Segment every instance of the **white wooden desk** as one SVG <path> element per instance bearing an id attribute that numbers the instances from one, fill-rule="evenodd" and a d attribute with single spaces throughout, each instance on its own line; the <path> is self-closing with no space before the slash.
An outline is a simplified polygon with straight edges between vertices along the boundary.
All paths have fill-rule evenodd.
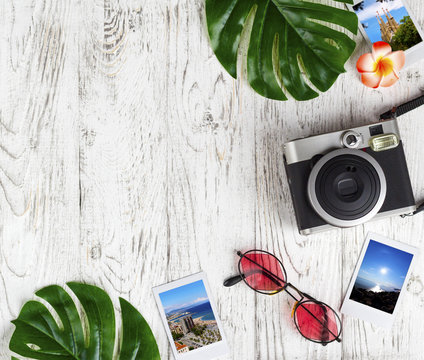
<path id="1" fill-rule="evenodd" d="M 416 360 L 424 358 L 424 261 L 418 261 L 393 330 L 386 331 L 350 317 L 343 317 L 343 342 L 325 347 L 306 341 L 297 332 L 290 317 L 293 302 L 284 294 L 272 297 L 258 295 L 241 284 L 228 290 L 222 286 L 223 279 L 237 271 L 235 249 L 261 248 L 276 253 L 284 262 L 290 282 L 336 308 L 340 306 L 367 231 L 372 230 L 423 249 L 424 214 L 405 219 L 397 217 L 352 228 L 303 237 L 298 235 L 282 157 L 282 146 L 286 140 L 375 122 L 379 114 L 418 95 L 423 84 L 423 61 L 403 71 L 401 80 L 392 88 L 372 90 L 360 84 L 355 68 L 356 59 L 368 50 L 362 38 L 344 73 L 329 91 L 311 102 L 278 102 L 264 99 L 251 90 L 245 80 L 233 80 L 224 70 L 212 52 L 206 30 L 203 0 L 112 0 L 108 1 L 2 0 L 0 10 L 0 359 L 10 358 L 8 343 L 14 327 L 10 322 L 36 290 L 48 284 L 79 280 L 105 287 L 116 305 L 120 295 L 135 305 L 153 328 L 163 359 L 173 358 L 151 291 L 151 287 L 201 270 L 207 272 L 232 351 L 228 359 L 341 359 Z M 424 109 L 410 113 L 399 121 L 417 202 L 424 199 Z M 424 26 L 424 1 L 410 0 L 410 6 Z"/>

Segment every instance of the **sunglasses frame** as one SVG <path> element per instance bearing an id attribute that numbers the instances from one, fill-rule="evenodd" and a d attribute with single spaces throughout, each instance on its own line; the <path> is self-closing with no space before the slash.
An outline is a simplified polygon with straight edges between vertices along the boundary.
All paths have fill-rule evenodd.
<path id="1" fill-rule="evenodd" d="M 312 342 L 318 343 L 324 346 L 334 341 L 341 342 L 342 324 L 341 319 L 334 309 L 329 306 L 329 305 L 317 300 L 311 296 L 301 291 L 287 281 L 287 273 L 281 260 L 273 254 L 264 250 L 253 249 L 246 252 L 237 251 L 237 255 L 240 257 L 238 265 L 239 276 L 248 287 L 258 293 L 266 295 L 275 295 L 285 290 L 296 302 L 293 308 L 292 317 L 298 332 L 306 339 Z M 302 305 L 306 303 L 313 303 L 327 307 L 333 312 L 337 320 L 339 327 L 338 335 L 333 334 L 327 327 L 327 329 L 335 338 L 329 341 L 320 341 L 309 338 L 304 335 L 299 328 L 296 315 L 299 307 L 302 306 L 312 316 L 321 323 L 307 308 Z M 251 253 L 259 253 L 257 252 L 269 255 L 276 259 L 280 265 L 284 275 L 284 279 L 281 279 L 267 269 L 256 263 L 257 266 L 262 267 L 265 271 L 265 275 L 268 275 L 277 285 L 281 286 L 281 288 L 270 293 L 258 290 L 251 286 L 247 283 L 246 277 L 241 268 L 241 260 L 245 257 L 254 263 L 256 262 L 245 256 Z M 290 288 L 295 291 L 300 297 L 299 299 L 289 291 Z"/>
<path id="2" fill-rule="evenodd" d="M 274 295 L 284 290 L 284 284 L 280 289 L 275 291 L 271 293 L 260 291 L 249 285 L 243 272 L 242 271 L 241 266 L 241 262 L 244 257 L 248 254 L 254 252 L 261 252 L 269 255 L 275 258 L 279 263 L 283 271 L 284 275 L 284 279 L 287 279 L 287 276 L 286 271 L 281 260 L 280 260 L 274 255 L 273 254 L 263 250 L 257 250 L 253 249 L 255 250 L 250 250 L 244 253 L 237 251 L 237 254 L 240 258 L 238 264 L 238 269 L 239 273 L 243 280 L 246 285 L 253 290 L 258 293 L 266 295 Z M 286 284 L 286 280 L 280 279 L 278 277 L 272 274 L 271 276 L 275 276 L 278 280 L 283 281 L 285 285 Z M 270 279 L 275 282 L 276 280 Z"/>

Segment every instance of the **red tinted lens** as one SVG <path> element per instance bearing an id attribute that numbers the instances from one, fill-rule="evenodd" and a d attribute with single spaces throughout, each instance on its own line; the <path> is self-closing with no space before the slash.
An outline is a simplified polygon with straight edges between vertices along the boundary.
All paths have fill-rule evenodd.
<path id="1" fill-rule="evenodd" d="M 244 274 L 246 283 L 254 289 L 265 292 L 272 292 L 280 290 L 284 286 L 285 278 L 284 272 L 282 266 L 276 257 L 267 253 L 257 252 L 249 252 L 242 257 L 240 263 L 240 271 Z"/>
<path id="2" fill-rule="evenodd" d="M 307 338 L 315 341 L 324 342 L 329 342 L 334 340 L 339 336 L 338 323 L 336 315 L 333 310 L 324 304 L 319 304 L 309 301 L 302 303 L 296 308 L 295 319 L 299 331 Z"/>

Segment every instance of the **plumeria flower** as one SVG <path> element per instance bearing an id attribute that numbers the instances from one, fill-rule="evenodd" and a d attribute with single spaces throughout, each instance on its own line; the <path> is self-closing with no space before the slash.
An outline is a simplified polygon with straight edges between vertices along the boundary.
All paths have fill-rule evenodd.
<path id="1" fill-rule="evenodd" d="M 372 49 L 372 54 L 368 53 L 361 56 L 358 60 L 356 65 L 357 69 L 361 74 L 361 80 L 364 85 L 373 88 L 378 88 L 379 86 L 388 87 L 396 83 L 399 78 L 399 72 L 405 64 L 405 56 L 404 51 L 398 51 L 392 52 L 392 49 L 390 45 L 382 41 L 378 41 L 373 44 Z"/>

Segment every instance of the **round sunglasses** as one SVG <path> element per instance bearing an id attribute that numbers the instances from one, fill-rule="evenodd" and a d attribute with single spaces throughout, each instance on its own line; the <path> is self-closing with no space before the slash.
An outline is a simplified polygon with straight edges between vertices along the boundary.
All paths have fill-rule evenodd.
<path id="1" fill-rule="evenodd" d="M 341 338 L 342 326 L 340 318 L 334 310 L 326 304 L 315 299 L 311 296 L 299 290 L 287 281 L 286 272 L 282 262 L 274 255 L 266 251 L 260 250 L 251 250 L 244 253 L 238 251 L 237 254 L 240 257 L 238 265 L 239 275 L 232 276 L 224 281 L 224 286 L 229 287 L 234 285 L 242 281 L 253 290 L 259 293 L 267 295 L 274 295 L 284 290 L 296 301 L 292 311 L 292 316 L 297 329 L 303 337 L 311 341 L 325 345 L 334 341 L 340 342 Z"/>

